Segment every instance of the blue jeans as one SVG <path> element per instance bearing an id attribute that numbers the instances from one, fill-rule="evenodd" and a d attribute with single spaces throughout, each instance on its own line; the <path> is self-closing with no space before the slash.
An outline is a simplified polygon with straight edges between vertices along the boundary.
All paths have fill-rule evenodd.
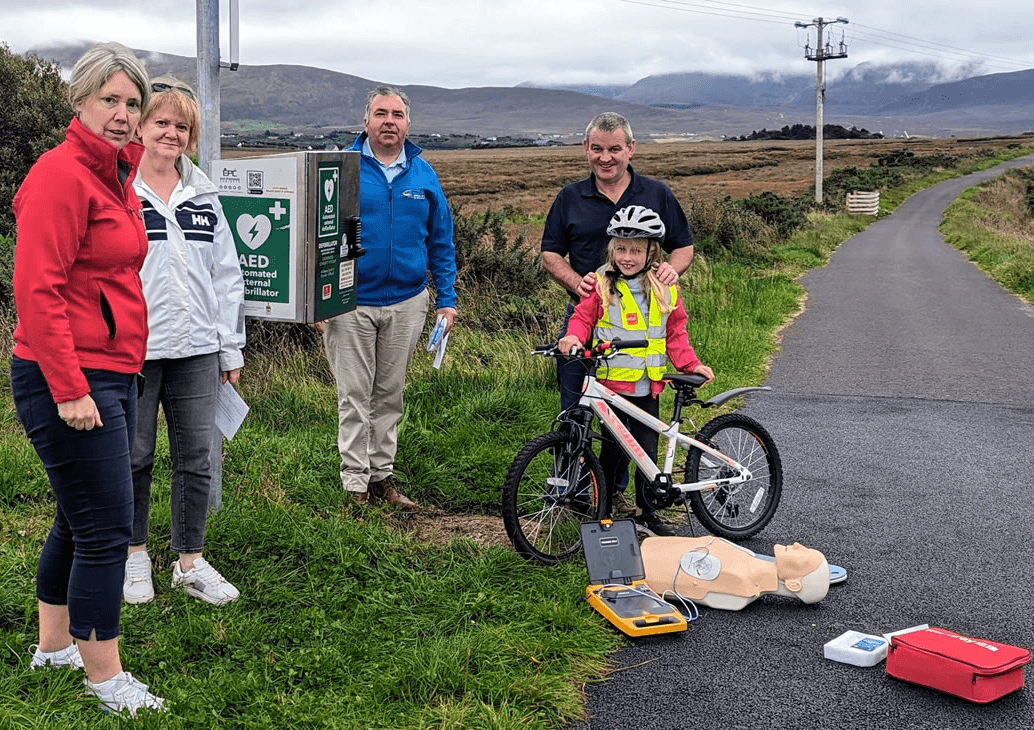
<path id="1" fill-rule="evenodd" d="M 136 435 L 132 448 L 133 514 L 132 546 L 145 545 L 148 537 L 150 501 L 156 440 L 158 407 L 160 403 L 166 419 L 172 468 L 171 489 L 171 546 L 177 553 L 199 553 L 203 550 L 211 481 L 211 455 L 216 403 L 220 381 L 218 352 L 185 358 L 147 360 L 142 371 L 145 378 L 144 389 L 139 402 Z"/>
<path id="2" fill-rule="evenodd" d="M 137 376 L 98 370 L 84 370 L 103 426 L 79 432 L 62 421 L 44 378 L 36 362 L 12 358 L 11 381 L 16 412 L 46 470 L 57 502 L 53 525 L 42 550 L 37 573 L 36 598 L 46 604 L 69 607 L 69 633 L 78 640 L 108 640 L 118 637 L 125 563 L 132 526 L 132 477 L 129 458 L 136 417 Z"/>

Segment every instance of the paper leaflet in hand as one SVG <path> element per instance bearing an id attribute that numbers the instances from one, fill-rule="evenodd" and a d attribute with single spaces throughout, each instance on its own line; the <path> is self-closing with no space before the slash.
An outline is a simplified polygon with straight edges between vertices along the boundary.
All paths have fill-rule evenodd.
<path id="1" fill-rule="evenodd" d="M 445 315 L 439 316 L 435 325 L 429 337 L 427 348 L 427 352 L 434 352 L 438 347 L 443 338 L 447 321 Z"/>
<path id="2" fill-rule="evenodd" d="M 435 326 L 430 335 L 427 347 L 427 352 L 436 352 L 433 364 L 434 369 L 439 369 L 443 360 L 449 336 L 445 331 L 447 320 L 445 316 L 441 314 L 438 318 Z"/>
<path id="3" fill-rule="evenodd" d="M 216 404 L 215 423 L 220 432 L 230 441 L 241 425 L 249 410 L 249 406 L 242 399 L 230 383 L 226 382 L 220 385 Z"/>

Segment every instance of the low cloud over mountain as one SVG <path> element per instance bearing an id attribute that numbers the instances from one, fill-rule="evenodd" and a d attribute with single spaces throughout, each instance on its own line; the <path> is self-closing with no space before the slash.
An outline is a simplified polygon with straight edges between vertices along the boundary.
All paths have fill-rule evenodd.
<path id="1" fill-rule="evenodd" d="M 474 87 L 455 90 L 431 86 L 403 86 L 413 102 L 415 132 L 464 133 L 479 135 L 578 136 L 590 118 L 603 111 L 617 111 L 630 117 L 640 140 L 656 134 L 708 137 L 736 136 L 759 129 L 814 122 L 815 73 L 787 75 L 763 74 L 752 77 L 689 72 L 645 77 L 631 86 L 590 84 L 543 87 L 528 81 L 516 87 Z M 945 136 L 1034 131 L 1034 70 L 963 78 L 965 71 L 950 75 L 934 63 L 878 65 L 860 63 L 836 75 L 838 62 L 828 62 L 825 101 L 825 122 L 894 133 L 904 132 Z M 242 66 L 235 72 L 221 72 L 222 121 L 253 129 L 276 125 L 361 129 L 366 91 L 381 81 L 316 68 L 294 65 Z M 169 72 L 192 83 L 196 78 L 196 59 L 138 50 L 153 76 Z M 32 53 L 70 67 L 89 44 L 76 44 L 33 49 Z"/>

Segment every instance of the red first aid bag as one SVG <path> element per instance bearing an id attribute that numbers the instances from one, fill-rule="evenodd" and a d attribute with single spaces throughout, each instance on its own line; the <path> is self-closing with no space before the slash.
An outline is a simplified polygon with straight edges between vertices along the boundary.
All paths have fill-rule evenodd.
<path id="1" fill-rule="evenodd" d="M 962 635 L 942 628 L 932 627 L 892 636 L 886 662 L 886 673 L 895 678 L 924 686 L 979 703 L 987 703 L 1024 687 L 1024 667 L 1031 659 L 1030 651 L 1016 646 Z"/>

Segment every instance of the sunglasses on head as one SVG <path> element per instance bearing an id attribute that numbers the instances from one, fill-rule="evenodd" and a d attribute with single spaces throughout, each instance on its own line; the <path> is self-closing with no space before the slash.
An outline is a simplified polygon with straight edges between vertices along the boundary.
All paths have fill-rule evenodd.
<path id="1" fill-rule="evenodd" d="M 191 99 L 194 99 L 194 95 L 191 90 L 179 86 L 175 86 L 161 82 L 155 82 L 151 84 L 152 91 L 157 92 L 176 91 L 181 93 Z"/>

